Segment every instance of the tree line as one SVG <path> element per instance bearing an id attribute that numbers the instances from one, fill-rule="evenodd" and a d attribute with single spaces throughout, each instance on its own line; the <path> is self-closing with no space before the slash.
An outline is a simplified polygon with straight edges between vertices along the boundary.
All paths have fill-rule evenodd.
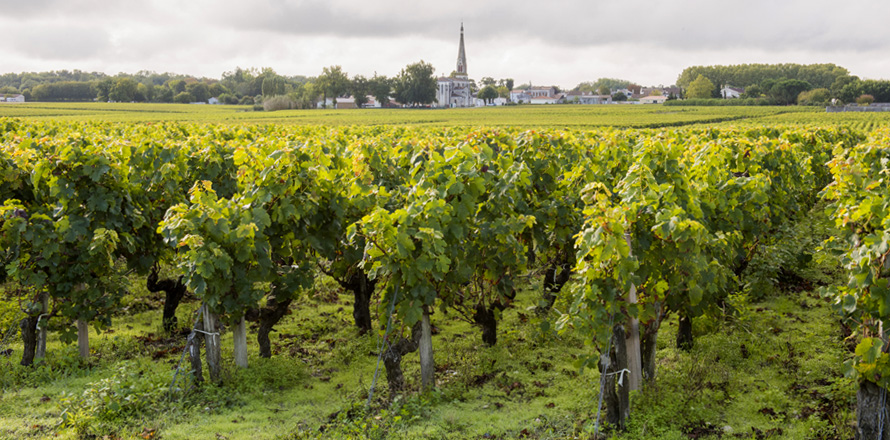
<path id="1" fill-rule="evenodd" d="M 369 102 L 369 96 L 382 106 L 388 105 L 391 100 L 406 106 L 430 105 L 436 101 L 437 84 L 433 65 L 422 60 L 408 65 L 393 77 L 375 74 L 369 78 L 362 75 L 349 76 L 339 65 L 324 67 L 321 73 L 314 77 L 281 75 L 271 68 L 238 68 L 223 73 L 220 79 L 200 78 L 192 76 L 144 71 L 133 74 L 122 73 L 112 77 L 100 72 L 60 71 L 37 73 L 11 73 L 0 76 L 0 94 L 24 94 L 27 101 L 58 102 L 75 102 L 94 101 L 178 103 L 205 102 L 214 96 L 223 104 L 233 104 L 262 106 L 267 110 L 303 108 L 327 107 L 330 97 L 332 106 L 336 107 L 338 98 L 351 95 L 356 107 L 361 107 Z M 482 79 L 484 95 L 492 98 L 508 95 L 513 79 L 495 81 L 487 77 Z"/>
<path id="2" fill-rule="evenodd" d="M 832 102 L 839 103 L 849 103 L 890 102 L 890 81 L 863 79 L 851 74 L 847 69 L 833 64 L 820 64 L 804 65 L 803 64 L 757 64 L 694 66 L 684 69 L 678 77 L 677 83 L 684 91 L 684 97 L 691 99 L 713 99 L 726 98 L 722 92 L 724 88 L 729 86 L 745 88 L 741 98 L 766 101 L 761 103 L 780 105 L 826 105 Z"/>

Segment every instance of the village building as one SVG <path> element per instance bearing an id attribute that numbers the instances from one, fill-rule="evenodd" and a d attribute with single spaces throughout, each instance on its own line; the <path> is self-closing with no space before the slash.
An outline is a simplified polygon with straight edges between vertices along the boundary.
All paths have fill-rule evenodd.
<path id="1" fill-rule="evenodd" d="M 464 40 L 464 31 L 463 24 L 461 24 L 461 30 L 457 62 L 455 72 L 449 77 L 440 77 L 437 81 L 437 102 L 439 107 L 473 107 L 476 103 L 471 90 L 471 84 L 467 72 L 467 63 Z"/>
<path id="2" fill-rule="evenodd" d="M 720 90 L 721 96 L 725 99 L 733 99 L 740 98 L 743 93 L 744 95 L 745 89 L 743 88 L 733 87 L 729 86 L 725 86 Z"/>
<path id="3" fill-rule="evenodd" d="M 639 99 L 640 104 L 662 104 L 667 101 L 667 96 L 661 95 L 649 95 L 651 96 L 646 96 Z"/>
<path id="4" fill-rule="evenodd" d="M 8 94 L 4 95 L 0 95 L 0 102 L 7 103 L 24 103 L 25 99 L 24 95 L 20 94 Z"/>

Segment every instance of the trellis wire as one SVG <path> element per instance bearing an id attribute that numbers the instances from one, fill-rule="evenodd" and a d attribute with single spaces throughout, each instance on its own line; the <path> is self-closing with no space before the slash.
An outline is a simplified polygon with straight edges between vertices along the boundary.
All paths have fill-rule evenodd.
<path id="1" fill-rule="evenodd" d="M 392 316 L 397 298 L 399 288 L 396 285 L 393 297 L 391 301 L 389 313 L 387 319 L 387 323 L 384 334 L 378 345 L 378 358 L 376 364 L 375 370 L 370 389 L 366 405 L 366 408 L 369 408 L 371 404 L 373 394 L 376 384 L 378 378 L 380 362 L 384 353 L 384 344 L 388 344 L 388 336 L 391 326 L 392 320 Z"/>
<path id="2" fill-rule="evenodd" d="M 198 332 L 197 328 L 196 328 L 200 319 L 204 308 L 204 304 L 202 303 L 201 307 L 198 309 L 196 318 L 191 331 L 187 338 L 187 340 L 182 352 L 179 362 L 178 362 L 175 370 L 173 379 L 171 383 L 168 395 L 172 397 L 173 390 L 176 383 L 179 372 L 186 353 L 190 346 L 192 341 Z"/>

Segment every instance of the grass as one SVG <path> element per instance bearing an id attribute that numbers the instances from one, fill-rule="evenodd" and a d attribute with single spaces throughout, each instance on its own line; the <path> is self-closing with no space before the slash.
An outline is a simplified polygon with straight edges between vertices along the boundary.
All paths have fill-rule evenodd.
<path id="1" fill-rule="evenodd" d="M 141 310 L 157 301 L 134 282 L 128 315 L 119 316 L 111 332 L 90 335 L 94 354 L 87 364 L 78 360 L 74 346 L 64 346 L 51 334 L 46 364 L 32 369 L 16 366 L 21 342 L 12 343 L 13 357 L 0 359 L 0 438 L 93 438 L 88 434 L 102 434 L 104 438 L 225 439 L 342 438 L 591 438 L 597 409 L 598 373 L 590 369 L 579 372 L 573 362 L 589 350 L 579 339 L 542 330 L 541 320 L 527 308 L 536 302 L 541 283 L 528 284 L 502 318 L 497 347 L 483 345 L 478 329 L 452 315 L 435 314 L 432 322 L 441 330 L 434 338 L 438 389 L 426 394 L 419 392 L 419 361 L 415 352 L 403 360 L 409 391 L 402 397 L 390 396 L 381 372 L 371 412 L 363 410 L 375 368 L 377 335 L 359 336 L 351 324 L 351 298 L 330 282 L 320 281 L 313 294 L 302 298 L 273 334 L 273 359 L 261 359 L 251 343 L 250 367 L 243 371 L 232 366 L 231 333 L 223 335 L 224 385 L 203 387 L 168 401 L 168 385 L 185 337 L 162 335 L 159 310 Z M 695 321 L 696 345 L 689 353 L 675 348 L 672 342 L 676 332 L 675 321 L 666 322 L 658 340 L 658 379 L 634 396 L 634 411 L 628 431 L 614 439 L 747 438 L 852 438 L 854 385 L 839 372 L 847 354 L 842 328 L 826 301 L 811 291 L 790 288 L 750 304 L 742 298 L 732 300 L 739 311 L 733 318 L 700 318 Z M 197 302 L 183 303 L 177 315 L 183 326 L 191 325 Z M 121 404 L 122 410 L 112 411 L 101 395 Z M 61 424 L 65 408 L 74 420 L 68 428 Z"/>

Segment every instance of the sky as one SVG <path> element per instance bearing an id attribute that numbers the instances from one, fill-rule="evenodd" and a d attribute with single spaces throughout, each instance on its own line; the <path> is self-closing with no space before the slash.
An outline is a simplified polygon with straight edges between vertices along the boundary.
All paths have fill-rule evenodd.
<path id="1" fill-rule="evenodd" d="M 405 65 L 422 60 L 431 63 L 442 76 L 455 70 L 461 22 L 464 26 L 469 77 L 513 78 L 516 84 L 555 85 L 566 88 L 602 77 L 626 79 L 645 86 L 672 85 L 685 67 L 696 65 L 763 63 L 834 63 L 865 79 L 890 79 L 890 2 L 886 0 L 850 0 L 843 2 L 820 0 L 554 0 L 547 2 L 524 0 L 213 0 L 0 0 L 0 73 L 78 69 L 112 74 L 145 70 L 216 78 L 238 67 L 270 67 L 282 75 L 318 76 L 325 66 L 339 65 L 350 75 L 396 75 Z"/>

